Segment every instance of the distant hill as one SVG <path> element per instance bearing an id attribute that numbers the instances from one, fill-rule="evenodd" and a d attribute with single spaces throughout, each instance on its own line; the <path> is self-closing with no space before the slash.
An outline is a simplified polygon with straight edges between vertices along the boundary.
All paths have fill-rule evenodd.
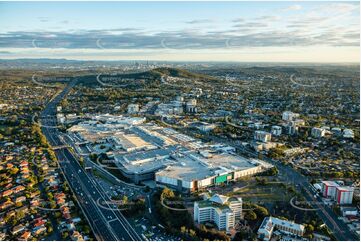
<path id="1" fill-rule="evenodd" d="M 165 75 L 174 77 L 187 78 L 195 79 L 200 80 L 217 80 L 217 78 L 213 77 L 208 75 L 195 73 L 187 71 L 187 70 L 175 68 L 157 68 L 150 71 L 155 72 L 161 73 L 161 75 Z"/>
<path id="2" fill-rule="evenodd" d="M 138 87 L 144 84 L 153 84 L 157 83 L 159 85 L 162 76 L 166 76 L 182 78 L 203 82 L 215 82 L 220 81 L 216 78 L 205 74 L 201 74 L 187 71 L 187 70 L 176 68 L 170 68 L 160 67 L 162 68 L 157 68 L 147 71 L 132 73 L 120 73 L 111 75 L 105 73 L 101 74 L 101 78 L 118 77 L 120 80 L 123 79 L 129 83 L 129 86 L 133 85 Z M 88 75 L 82 77 L 80 82 L 86 85 L 96 84 L 96 76 L 92 75 Z M 127 79 L 134 79 L 134 82 L 127 81 Z M 118 82 L 118 84 L 123 84 L 125 83 Z"/>
<path id="3" fill-rule="evenodd" d="M 177 68 L 170 68 L 163 67 L 159 68 L 156 68 L 148 71 L 136 73 L 122 74 L 117 75 L 117 76 L 125 78 L 141 79 L 145 79 L 152 80 L 159 79 L 164 75 L 174 77 L 185 78 L 208 81 L 209 80 L 217 80 L 217 78 L 208 75 L 195 73 L 185 70 Z"/>

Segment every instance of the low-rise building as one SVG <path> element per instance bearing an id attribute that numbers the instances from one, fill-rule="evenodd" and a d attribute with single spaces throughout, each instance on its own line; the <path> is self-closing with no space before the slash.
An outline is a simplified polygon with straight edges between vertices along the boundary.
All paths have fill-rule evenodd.
<path id="1" fill-rule="evenodd" d="M 117 166 L 122 174 L 136 183 L 155 178 L 157 185 L 170 187 L 178 190 L 187 192 L 199 190 L 209 186 L 220 184 L 239 179 L 241 177 L 256 174 L 272 167 L 269 163 L 256 159 L 251 159 L 235 154 L 234 149 L 220 144 L 216 145 L 202 142 L 202 141 L 181 133 L 173 129 L 161 127 L 153 123 L 144 123 L 144 119 L 119 116 L 104 115 L 95 117 L 91 120 L 82 122 L 68 129 L 69 135 L 80 144 L 86 144 L 88 151 L 95 153 L 102 153 L 106 148 L 108 159 L 106 165 Z M 76 149 L 80 148 L 75 145 Z"/>
<path id="2" fill-rule="evenodd" d="M 139 105 L 137 104 L 129 104 L 127 108 L 128 115 L 129 114 L 135 114 L 139 112 Z"/>
<path id="3" fill-rule="evenodd" d="M 300 115 L 298 113 L 294 113 L 290 111 L 286 111 L 282 113 L 282 119 L 286 121 L 292 121 L 299 117 Z"/>
<path id="4" fill-rule="evenodd" d="M 257 233 L 258 234 L 258 238 L 264 240 L 271 240 L 272 235 L 275 229 L 277 229 L 283 232 L 298 236 L 303 236 L 305 229 L 304 225 L 299 224 L 295 223 L 292 221 L 285 220 L 273 217 L 265 217 Z"/>
<path id="5" fill-rule="evenodd" d="M 320 138 L 325 136 L 326 132 L 326 130 L 322 128 L 313 127 L 311 131 L 311 135 L 315 138 Z"/>
<path id="6" fill-rule="evenodd" d="M 343 133 L 343 137 L 346 138 L 354 138 L 354 134 L 353 130 L 349 129 L 344 129 Z"/>

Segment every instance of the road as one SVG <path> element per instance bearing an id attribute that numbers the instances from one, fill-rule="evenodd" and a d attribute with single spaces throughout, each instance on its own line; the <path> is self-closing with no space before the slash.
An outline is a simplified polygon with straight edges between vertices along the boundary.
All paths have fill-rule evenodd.
<path id="1" fill-rule="evenodd" d="M 41 127 L 43 133 L 51 146 L 64 146 L 64 148 L 56 149 L 54 151 L 61 169 L 80 206 L 92 229 L 97 240 L 113 241 L 117 240 L 138 241 L 142 240 L 125 218 L 119 211 L 114 211 L 110 204 L 106 203 L 109 199 L 104 195 L 104 191 L 102 191 L 94 180 L 92 180 L 80 164 L 70 149 L 66 147 L 60 137 L 60 132 L 57 128 L 56 116 L 56 107 L 62 99 L 77 82 L 73 81 L 57 96 L 50 102 L 48 104 L 40 116 L 41 123 L 45 127 Z M 98 205 L 97 201 L 102 200 L 107 208 Z"/>
<path id="2" fill-rule="evenodd" d="M 296 186 L 298 185 L 301 188 L 302 194 L 312 207 L 318 209 L 316 212 L 323 221 L 331 230 L 336 239 L 340 241 L 358 241 L 359 239 L 354 233 L 350 231 L 346 224 L 343 221 L 339 220 L 337 214 L 330 207 L 325 204 L 320 197 L 314 197 L 315 193 L 313 192 L 312 185 L 308 180 L 308 178 L 301 174 L 290 166 L 275 161 L 269 158 L 265 157 L 263 159 L 268 162 L 276 166 L 279 171 L 279 173 L 284 175 L 287 180 Z M 245 152 L 250 153 L 250 151 L 252 155 L 257 157 L 257 154 L 248 150 Z M 245 151 L 244 147 L 242 151 Z"/>
<path id="3" fill-rule="evenodd" d="M 310 204 L 313 208 L 318 209 L 316 212 L 322 220 L 331 230 L 336 239 L 340 241 L 359 241 L 359 237 L 355 233 L 351 232 L 347 226 L 343 221 L 339 220 L 337 214 L 329 206 L 325 205 L 320 197 L 314 198 L 314 194 L 312 186 L 306 177 L 290 166 L 281 163 L 264 156 L 262 159 L 276 166 L 279 171 L 279 174 L 283 176 L 286 181 L 300 188 L 305 198 Z M 223 143 L 230 145 L 236 148 L 240 151 L 247 154 L 252 157 L 258 158 L 258 153 L 233 142 L 230 140 L 212 136 L 206 136 L 216 142 Z"/>

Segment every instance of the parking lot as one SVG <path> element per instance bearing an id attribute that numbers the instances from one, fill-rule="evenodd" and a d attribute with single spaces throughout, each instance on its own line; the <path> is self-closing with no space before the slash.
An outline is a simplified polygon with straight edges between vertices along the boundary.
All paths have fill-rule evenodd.
<path id="1" fill-rule="evenodd" d="M 142 218 L 134 220 L 135 226 L 137 231 L 141 231 L 141 233 L 147 240 L 154 241 L 179 241 L 182 239 L 176 236 L 167 234 L 161 225 L 154 225 L 149 221 L 150 220 L 142 216 Z"/>

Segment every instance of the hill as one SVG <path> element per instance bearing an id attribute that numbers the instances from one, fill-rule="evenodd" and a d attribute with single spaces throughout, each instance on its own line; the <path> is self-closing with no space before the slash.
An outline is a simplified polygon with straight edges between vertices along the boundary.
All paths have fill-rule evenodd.
<path id="1" fill-rule="evenodd" d="M 159 73 L 162 75 L 173 76 L 171 77 L 187 78 L 201 80 L 217 80 L 217 78 L 207 75 L 190 72 L 186 70 L 182 69 L 174 68 L 157 68 L 150 71 L 153 72 Z"/>

